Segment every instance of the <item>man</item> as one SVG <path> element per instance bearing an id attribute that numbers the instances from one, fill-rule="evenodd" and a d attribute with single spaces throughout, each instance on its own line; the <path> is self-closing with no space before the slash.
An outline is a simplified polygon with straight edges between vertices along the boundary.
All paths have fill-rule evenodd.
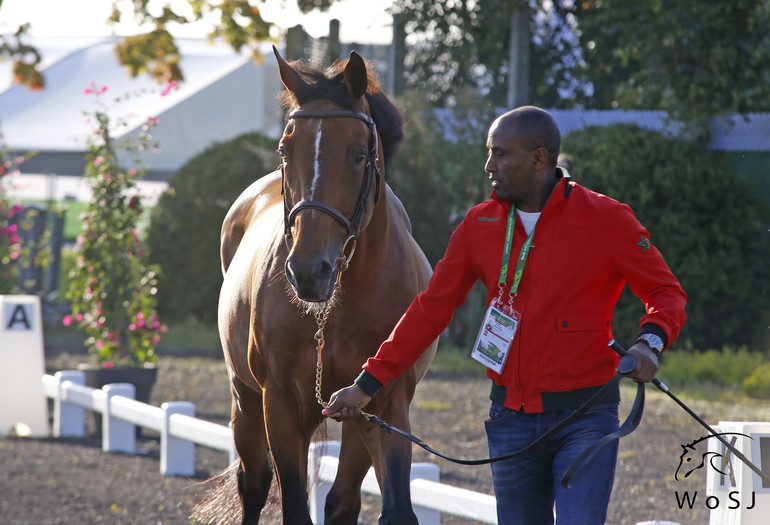
<path id="1" fill-rule="evenodd" d="M 529 106 L 509 111 L 492 122 L 487 138 L 488 158 L 485 166 L 493 189 L 491 199 L 472 208 L 450 238 L 449 244 L 425 291 L 417 296 L 375 356 L 369 359 L 354 384 L 333 394 L 324 414 L 339 421 L 355 417 L 381 387 L 405 371 L 450 322 L 454 309 L 462 303 L 478 278 L 486 285 L 488 311 L 479 338 L 490 342 L 489 328 L 494 325 L 502 342 L 488 361 L 488 376 L 492 380 L 490 416 L 485 425 L 492 457 L 520 450 L 573 412 L 614 375 L 618 357 L 606 346 L 611 337 L 612 310 L 625 284 L 644 302 L 646 314 L 641 318 L 639 337 L 629 350 L 637 365 L 628 376 L 641 383 L 653 380 L 658 368 L 657 355 L 675 339 L 685 321 L 685 293 L 629 207 L 575 184 L 557 163 L 561 135 L 553 118 L 544 110 Z M 554 510 L 558 524 L 604 524 L 614 477 L 618 445 L 595 460 L 589 472 L 567 490 L 559 482 L 565 471 L 587 446 L 618 428 L 619 391 L 614 391 L 548 442 L 525 456 L 492 464 L 499 524 L 553 524 Z"/>

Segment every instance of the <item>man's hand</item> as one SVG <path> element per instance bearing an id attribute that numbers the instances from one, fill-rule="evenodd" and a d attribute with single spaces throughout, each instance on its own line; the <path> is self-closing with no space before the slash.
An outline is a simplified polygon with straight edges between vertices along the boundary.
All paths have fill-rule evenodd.
<path id="1" fill-rule="evenodd" d="M 357 385 L 353 384 L 332 394 L 328 407 L 322 410 L 322 414 L 337 421 L 344 421 L 352 419 L 361 413 L 361 409 L 369 403 L 372 398 L 367 394 Z"/>
<path id="2" fill-rule="evenodd" d="M 637 382 L 649 382 L 654 379 L 659 367 L 659 363 L 655 354 L 645 343 L 639 342 L 630 347 L 627 353 L 636 359 L 636 365 L 633 371 L 626 376 L 633 379 Z"/>

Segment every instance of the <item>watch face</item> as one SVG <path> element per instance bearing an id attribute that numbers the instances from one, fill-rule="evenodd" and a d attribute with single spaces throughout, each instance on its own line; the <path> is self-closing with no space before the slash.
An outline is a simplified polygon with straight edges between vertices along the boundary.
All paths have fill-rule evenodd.
<path id="1" fill-rule="evenodd" d="M 640 337 L 643 339 L 654 349 L 660 351 L 663 347 L 663 343 L 662 339 L 658 336 L 654 334 L 648 334 L 644 334 Z"/>

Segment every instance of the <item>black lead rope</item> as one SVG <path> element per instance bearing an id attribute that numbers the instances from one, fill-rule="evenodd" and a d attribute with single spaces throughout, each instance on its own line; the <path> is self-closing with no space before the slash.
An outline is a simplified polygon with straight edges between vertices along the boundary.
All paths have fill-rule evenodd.
<path id="1" fill-rule="evenodd" d="M 709 425 L 697 414 L 669 390 L 667 386 L 655 377 L 651 382 L 660 390 L 670 397 L 674 401 L 713 436 L 717 438 L 721 443 L 761 478 L 766 482 L 770 483 L 770 476 L 747 458 L 744 454 L 728 441 L 719 433 Z M 618 343 L 613 339 L 607 344 L 621 356 L 627 355 L 626 350 Z"/>
<path id="2" fill-rule="evenodd" d="M 604 398 L 606 394 L 616 388 L 623 377 L 635 368 L 635 360 L 630 356 L 624 356 L 619 363 L 616 374 L 581 406 L 563 420 L 540 436 L 534 441 L 525 447 L 509 454 L 481 459 L 460 459 L 447 456 L 437 451 L 416 436 L 391 425 L 375 415 L 364 413 L 364 417 L 369 421 L 375 423 L 389 433 L 394 432 L 408 439 L 430 453 L 454 463 L 464 465 L 483 465 L 519 457 L 538 447 L 571 424 Z M 561 481 L 563 485 L 568 487 L 581 476 L 575 476 L 576 471 L 584 465 L 589 465 L 600 450 L 634 430 L 641 420 L 644 406 L 644 383 L 638 383 L 636 399 L 628 417 L 619 430 L 601 439 L 584 451 L 568 469 Z"/>
<path id="3" fill-rule="evenodd" d="M 389 433 L 394 432 L 408 439 L 430 453 L 454 463 L 464 465 L 481 465 L 510 459 L 522 456 L 541 445 L 585 413 L 602 399 L 603 395 L 611 389 L 616 388 L 623 377 L 634 369 L 636 362 L 619 343 L 612 339 L 607 345 L 621 356 L 616 375 L 574 412 L 525 447 L 512 453 L 500 456 L 473 460 L 453 458 L 440 453 L 412 434 L 392 426 L 380 418 L 371 414 L 363 413 L 366 419 L 378 425 Z M 618 430 L 599 439 L 581 453 L 566 471 L 561 480 L 562 485 L 569 488 L 589 470 L 601 450 L 634 431 L 641 421 L 644 409 L 645 383 L 637 383 L 637 394 L 628 416 Z M 770 476 L 753 463 L 733 445 L 725 439 L 669 390 L 667 386 L 655 377 L 651 382 L 671 398 L 693 418 L 704 427 L 738 458 L 765 481 L 770 482 Z"/>

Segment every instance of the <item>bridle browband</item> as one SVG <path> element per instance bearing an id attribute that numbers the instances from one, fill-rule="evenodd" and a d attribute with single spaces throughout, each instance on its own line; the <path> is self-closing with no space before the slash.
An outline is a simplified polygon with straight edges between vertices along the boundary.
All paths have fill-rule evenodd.
<path id="1" fill-rule="evenodd" d="M 290 251 L 292 243 L 291 228 L 298 213 L 306 209 L 315 209 L 330 215 L 346 229 L 347 237 L 346 246 L 350 240 L 356 241 L 360 233 L 361 223 L 367 208 L 372 185 L 375 185 L 375 205 L 379 202 L 381 175 L 378 163 L 378 139 L 376 125 L 372 118 L 366 113 L 348 110 L 295 110 L 288 115 L 288 119 L 307 118 L 355 118 L 363 121 L 368 127 L 370 131 L 369 149 L 363 184 L 356 208 L 350 219 L 333 207 L 321 201 L 309 200 L 301 200 L 289 210 L 286 193 L 286 185 L 285 162 L 281 161 L 282 184 L 281 188 L 284 204 L 284 236 L 287 247 Z"/>

